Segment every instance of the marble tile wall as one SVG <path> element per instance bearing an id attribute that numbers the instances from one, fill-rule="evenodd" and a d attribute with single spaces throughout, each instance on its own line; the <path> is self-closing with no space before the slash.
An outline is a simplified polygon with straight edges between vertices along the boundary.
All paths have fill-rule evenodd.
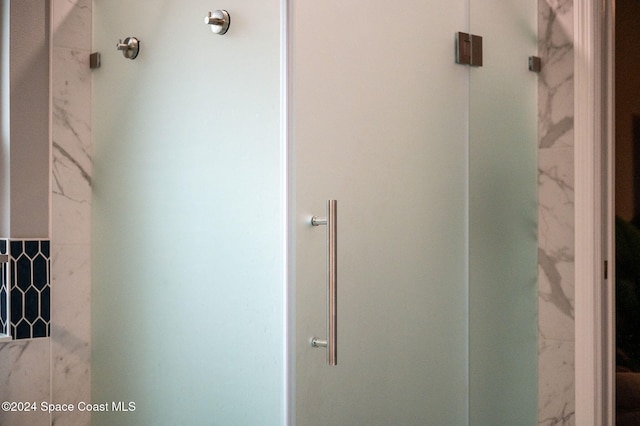
<path id="1" fill-rule="evenodd" d="M 51 403 L 74 403 L 91 401 L 90 390 L 90 278 L 91 158 L 91 72 L 89 66 L 91 44 L 92 0 L 52 0 L 52 69 L 52 277 L 51 378 Z M 53 413 L 51 421 L 55 424 L 74 425 L 86 425 L 90 423 L 90 413 L 75 411 L 71 413 Z"/>
<path id="2" fill-rule="evenodd" d="M 538 227 L 539 321 L 538 328 L 539 368 L 539 425 L 571 425 L 575 424 L 574 355 L 574 182 L 573 90 L 573 0 L 538 0 L 539 15 L 538 24 L 539 52 L 544 66 L 539 76 L 539 103 L 538 198 Z"/>
<path id="3" fill-rule="evenodd" d="M 50 416 L 48 412 L 41 410 L 41 403 L 50 401 L 50 361 L 51 351 L 50 338 L 19 340 L 7 343 L 0 344 L 0 390 L 0 401 L 23 402 L 36 402 L 35 410 L 27 411 L 0 411 L 0 424 L 15 426 L 45 426 L 50 425 Z"/>

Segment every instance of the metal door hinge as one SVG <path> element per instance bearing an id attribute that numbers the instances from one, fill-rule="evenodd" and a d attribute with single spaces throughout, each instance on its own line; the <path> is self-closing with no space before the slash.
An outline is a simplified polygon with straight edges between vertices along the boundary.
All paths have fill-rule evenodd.
<path id="1" fill-rule="evenodd" d="M 89 61 L 90 69 L 95 69 L 100 68 L 101 64 L 101 59 L 100 54 L 99 52 L 95 52 L 90 54 Z"/>
<path id="2" fill-rule="evenodd" d="M 529 59 L 529 70 L 533 72 L 540 72 L 542 67 L 541 58 L 536 56 L 530 56 Z"/>
<path id="3" fill-rule="evenodd" d="M 483 37 L 462 32 L 458 32 L 456 35 L 456 63 L 461 64 L 481 67 L 483 64 L 483 43 L 482 38 Z"/>

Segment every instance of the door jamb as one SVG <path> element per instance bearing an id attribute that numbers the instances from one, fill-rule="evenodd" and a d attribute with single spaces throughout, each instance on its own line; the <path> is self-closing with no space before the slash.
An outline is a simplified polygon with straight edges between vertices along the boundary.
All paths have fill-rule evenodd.
<path id="1" fill-rule="evenodd" d="M 574 44 L 575 168 L 575 359 L 576 425 L 613 425 L 615 417 L 614 402 L 614 340 L 615 333 L 613 273 L 604 278 L 604 261 L 608 260 L 611 266 L 614 259 L 613 235 L 613 183 L 614 137 L 613 133 L 614 103 L 614 49 L 614 0 L 588 0 L 574 2 L 574 21 L 575 31 Z"/>

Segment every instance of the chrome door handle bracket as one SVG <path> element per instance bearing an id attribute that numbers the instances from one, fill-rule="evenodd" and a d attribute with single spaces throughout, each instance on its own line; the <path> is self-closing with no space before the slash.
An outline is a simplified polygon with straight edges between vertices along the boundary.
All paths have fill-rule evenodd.
<path id="1" fill-rule="evenodd" d="M 327 274 L 328 316 L 327 320 L 328 326 L 328 339 L 325 340 L 314 337 L 311 340 L 311 346 L 316 348 L 321 347 L 327 347 L 328 364 L 331 366 L 337 365 L 337 200 L 327 200 L 327 217 L 312 216 L 311 221 L 311 225 L 316 226 L 327 225 Z"/>
<path id="2" fill-rule="evenodd" d="M 315 337 L 311 339 L 311 346 L 314 347 L 318 348 L 319 347 L 327 347 L 328 345 L 328 344 L 327 340 L 323 340 L 316 337 Z"/>

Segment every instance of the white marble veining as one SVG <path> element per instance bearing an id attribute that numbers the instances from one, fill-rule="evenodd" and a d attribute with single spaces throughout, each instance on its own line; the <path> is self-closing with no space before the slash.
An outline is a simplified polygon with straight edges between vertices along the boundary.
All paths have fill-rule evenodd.
<path id="1" fill-rule="evenodd" d="M 539 199 L 538 203 L 539 225 L 539 248 L 538 252 L 539 280 L 539 329 L 541 338 L 549 339 L 574 340 L 574 314 L 573 310 L 574 296 L 574 251 L 573 247 L 574 227 L 573 148 L 547 148 L 540 149 L 538 157 L 539 171 Z"/>
<path id="2" fill-rule="evenodd" d="M 40 411 L 42 402 L 50 402 L 50 349 L 50 338 L 45 338 L 23 340 L 0 344 L 0 357 L 3 361 L 0 365 L 0 401 L 21 402 L 29 401 L 37 404 L 35 412 L 10 412 L 0 411 L 0 424 L 16 426 L 45 426 L 50 425 L 50 418 L 49 413 Z"/>
<path id="3" fill-rule="evenodd" d="M 79 35 L 83 31 L 83 37 L 78 39 L 78 46 L 69 46 L 64 43 L 64 33 L 60 28 L 54 32 L 52 63 L 53 143 L 53 174 L 52 191 L 54 196 L 53 213 L 53 234 L 58 233 L 55 243 L 72 244 L 88 244 L 90 240 L 87 228 L 82 229 L 82 238 L 72 237 L 78 227 L 77 221 L 69 226 L 60 217 L 71 212 L 64 209 L 64 205 L 56 204 L 56 200 L 66 199 L 71 203 L 67 207 L 88 219 L 90 213 L 92 164 L 91 159 L 91 72 L 89 68 L 89 57 L 90 49 L 82 46 L 91 37 L 90 16 L 90 9 L 88 9 L 88 20 L 71 20 L 84 28 L 75 28 L 67 24 L 60 26 Z M 79 0 L 72 2 L 68 0 L 53 0 L 53 8 L 54 20 L 65 22 L 58 14 L 67 11 L 66 7 L 71 3 L 86 4 L 90 7 L 90 2 Z"/>
<path id="4" fill-rule="evenodd" d="M 88 64 L 88 51 L 54 47 L 53 62 L 53 108 L 52 213 L 52 234 L 54 243 L 89 243 L 90 229 L 91 173 L 91 156 L 90 151 L 91 131 L 90 127 L 91 115 L 91 100 L 90 72 Z"/>
<path id="5" fill-rule="evenodd" d="M 90 288 L 87 284 L 90 279 L 89 253 L 82 245 L 54 245 L 52 249 L 52 279 L 56 286 L 56 291 L 52 293 L 52 304 L 55 308 L 52 313 L 51 347 L 52 355 L 52 402 L 57 403 L 74 403 L 90 401 L 90 322 L 88 316 L 90 301 Z M 54 413 L 53 418 L 60 424 L 89 424 L 90 413 L 77 411 L 72 413 Z"/>
<path id="6" fill-rule="evenodd" d="M 91 0 L 52 0 L 53 49 L 52 96 L 52 263 L 51 398 L 54 403 L 67 403 L 90 402 L 90 291 L 91 179 L 92 171 L 91 148 L 91 72 L 89 68 L 89 57 L 91 45 Z M 72 413 L 53 413 L 52 424 L 77 425 L 90 425 L 90 413 L 77 411 Z"/>
<path id="7" fill-rule="evenodd" d="M 549 340 L 541 340 L 538 345 L 540 361 L 539 373 L 540 377 L 552 378 L 552 380 L 544 380 L 539 383 L 539 424 L 546 426 L 573 425 L 575 421 L 574 378 L 574 342 L 569 342 Z"/>
<path id="8" fill-rule="evenodd" d="M 542 71 L 539 75 L 539 121 L 540 149 L 555 147 L 573 147 L 573 47 L 572 0 L 553 1 L 549 0 L 539 0 L 539 53 L 543 62 Z"/>
<path id="9" fill-rule="evenodd" d="M 88 51 L 59 47 L 55 47 L 52 56 L 54 70 L 52 86 L 53 109 L 56 143 L 70 153 L 66 154 L 78 161 L 78 166 L 88 173 L 91 166 L 90 155 L 90 132 L 91 108 L 87 108 L 90 103 L 91 77 L 89 63 Z"/>
<path id="10" fill-rule="evenodd" d="M 573 147 L 566 148 L 550 148 L 540 149 L 538 153 L 538 166 L 539 172 L 538 176 L 539 196 L 538 203 L 542 221 L 539 225 L 540 229 L 540 247 L 557 253 L 569 251 L 573 257 L 574 203 L 574 196 Z"/>
<path id="11" fill-rule="evenodd" d="M 90 278 L 91 271 L 90 266 L 90 256 L 82 245 L 53 245 L 52 250 L 52 279 L 57 285 L 57 292 L 53 294 L 52 304 L 57 307 L 54 313 L 54 328 L 64 329 L 65 333 L 69 333 L 86 342 L 90 337 L 91 333 L 89 319 L 83 315 L 90 301 L 90 287 L 86 285 Z"/>
<path id="12" fill-rule="evenodd" d="M 575 423 L 574 319 L 574 162 L 573 51 L 573 0 L 539 0 L 538 32 L 539 36 L 539 52 L 544 67 L 539 75 L 538 97 L 539 101 L 538 202 L 538 283 L 539 411 L 539 425 L 571 425 Z"/>
<path id="13" fill-rule="evenodd" d="M 52 0 L 52 24 L 54 40 L 54 45 L 61 47 L 77 48 L 88 51 L 91 47 L 91 39 L 90 32 L 92 17 L 92 0 Z M 86 33 L 89 28 L 89 34 Z"/>

